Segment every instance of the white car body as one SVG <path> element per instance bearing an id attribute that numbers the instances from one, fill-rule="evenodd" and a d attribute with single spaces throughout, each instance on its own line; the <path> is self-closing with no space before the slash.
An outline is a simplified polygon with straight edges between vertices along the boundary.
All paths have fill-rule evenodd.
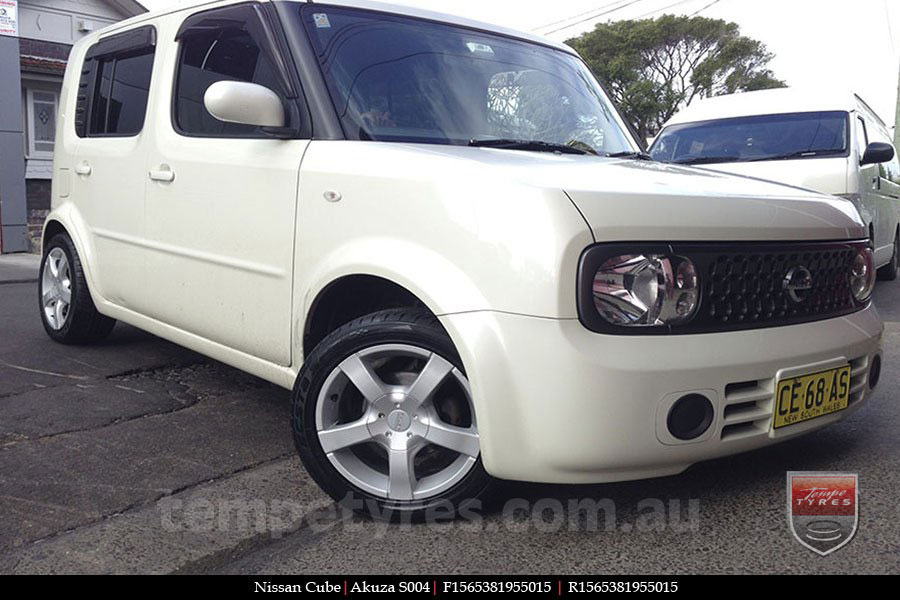
<path id="1" fill-rule="evenodd" d="M 726 162 L 703 165 L 707 169 L 768 180 L 852 199 L 869 229 L 875 246 L 877 267 L 882 267 L 891 260 L 893 244 L 900 233 L 900 164 L 896 155 L 888 165 L 871 164 L 860 166 L 868 142 L 892 143 L 892 137 L 886 124 L 860 97 L 853 93 L 825 89 L 781 88 L 720 96 L 698 100 L 672 117 L 657 134 L 654 143 L 671 127 L 691 123 L 708 123 L 738 117 L 832 111 L 847 112 L 850 119 L 848 152 L 840 156 L 808 157 L 789 160 L 766 160 L 750 162 Z"/>
<path id="2" fill-rule="evenodd" d="M 614 158 L 428 144 L 312 139 L 235 139 L 226 141 L 180 135 L 172 126 L 172 87 L 178 52 L 175 35 L 186 18 L 199 11 L 234 3 L 218 3 L 142 15 L 88 36 L 73 47 L 60 101 L 51 210 L 44 238 L 65 229 L 75 242 L 97 311 L 290 389 L 316 341 L 316 310 L 337 281 L 362 275 L 401 286 L 437 316 L 458 350 L 471 384 L 485 470 L 494 477 L 541 482 L 603 482 L 675 474 L 696 462 L 764 446 L 823 427 L 856 411 L 870 394 L 867 372 L 880 351 L 882 324 L 872 304 L 853 313 L 823 321 L 729 332 L 662 336 L 597 334 L 580 323 L 576 297 L 579 257 L 596 242 L 666 241 L 769 242 L 866 239 L 867 227 L 850 201 L 790 187 L 704 170 Z M 79 72 L 87 50 L 101 38 L 150 24 L 156 29 L 157 45 L 147 112 L 141 134 L 130 137 L 77 137 L 73 128 Z M 853 373 L 849 408 L 777 431 L 771 428 L 774 386 L 777 379 L 849 363 Z M 700 389 L 715 405 L 715 422 L 700 438 L 683 442 L 666 433 L 666 411 L 681 394 Z M 409 8 L 346 0 L 335 0 L 335 5 L 367 7 L 467 26 L 472 22 Z M 503 31 L 523 40 L 548 41 Z"/>

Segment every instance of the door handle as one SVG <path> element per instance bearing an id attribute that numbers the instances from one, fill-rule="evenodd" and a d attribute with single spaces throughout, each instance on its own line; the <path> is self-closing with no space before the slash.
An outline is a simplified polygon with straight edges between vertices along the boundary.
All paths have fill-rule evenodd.
<path id="1" fill-rule="evenodd" d="M 163 182 L 172 182 L 175 178 L 175 172 L 167 164 L 162 164 L 156 169 L 151 169 L 149 172 L 149 176 L 151 180 Z"/>
<path id="2" fill-rule="evenodd" d="M 84 176 L 88 176 L 92 173 L 92 169 L 90 165 L 86 161 L 82 161 L 82 162 L 75 166 L 74 170 L 76 174 Z"/>

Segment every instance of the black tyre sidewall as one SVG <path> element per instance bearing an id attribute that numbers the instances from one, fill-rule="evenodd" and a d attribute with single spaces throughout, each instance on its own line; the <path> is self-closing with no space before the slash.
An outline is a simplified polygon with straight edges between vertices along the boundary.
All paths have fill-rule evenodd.
<path id="1" fill-rule="evenodd" d="M 49 240 L 45 246 L 40 264 L 38 276 L 38 302 L 41 321 L 48 336 L 55 341 L 65 344 L 78 344 L 95 342 L 106 337 L 112 330 L 115 324 L 115 320 L 100 314 L 94 305 L 77 251 L 70 237 L 65 233 L 59 233 Z M 50 252 L 53 248 L 60 248 L 66 256 L 69 265 L 71 288 L 71 300 L 65 325 L 57 330 L 53 329 L 47 321 L 43 308 L 43 276 L 44 268 Z"/>
<path id="2" fill-rule="evenodd" d="M 49 337 L 59 342 L 64 342 L 68 341 L 71 328 L 74 320 L 76 303 L 80 301 L 82 278 L 77 276 L 75 270 L 76 264 L 74 259 L 75 255 L 75 250 L 69 237 L 64 234 L 57 234 L 47 243 L 44 249 L 38 277 L 38 300 L 42 324 Z M 62 328 L 58 329 L 53 329 L 48 322 L 44 312 L 43 297 L 43 277 L 45 265 L 50 252 L 54 248 L 62 249 L 67 259 L 69 266 L 71 289 L 71 299 L 68 316 Z"/>
<path id="3" fill-rule="evenodd" d="M 450 511 L 456 515 L 464 511 L 480 511 L 492 479 L 484 470 L 480 457 L 465 478 L 448 490 L 427 500 L 399 501 L 381 498 L 352 485 L 333 467 L 320 446 L 315 424 L 316 405 L 321 388 L 329 374 L 342 360 L 356 352 L 380 344 L 410 344 L 436 352 L 464 372 L 460 359 L 448 336 L 433 317 L 420 314 L 411 319 L 398 318 L 388 313 L 415 314 L 410 311 L 384 311 L 357 320 L 337 330 L 320 343 L 311 354 L 300 373 L 294 391 L 292 421 L 295 446 L 305 466 L 312 477 L 331 497 L 356 511 L 380 519 L 395 521 L 422 521 L 431 513 L 446 518 Z M 434 324 L 426 324 L 430 318 Z"/>
<path id="4" fill-rule="evenodd" d="M 897 279 L 900 272 L 900 262 L 898 262 L 898 251 L 900 251 L 900 232 L 895 237 L 892 250 L 893 250 L 891 261 L 877 272 L 879 279 L 888 281 L 892 281 Z"/>

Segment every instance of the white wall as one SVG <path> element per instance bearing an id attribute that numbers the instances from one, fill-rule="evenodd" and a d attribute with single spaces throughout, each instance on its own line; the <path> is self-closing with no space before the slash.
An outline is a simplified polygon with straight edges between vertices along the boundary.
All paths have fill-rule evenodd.
<path id="1" fill-rule="evenodd" d="M 20 0 L 18 8 L 19 32 L 20 37 L 68 44 L 72 44 L 85 35 L 100 28 L 126 18 L 128 15 L 102 0 Z M 86 26 L 88 30 L 81 30 L 80 24 Z"/>

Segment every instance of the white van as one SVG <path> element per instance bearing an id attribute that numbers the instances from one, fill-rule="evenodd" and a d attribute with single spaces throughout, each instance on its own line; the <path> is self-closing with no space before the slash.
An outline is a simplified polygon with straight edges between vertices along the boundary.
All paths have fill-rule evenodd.
<path id="1" fill-rule="evenodd" d="M 718 171 L 761 178 L 849 198 L 856 206 L 868 227 L 881 279 L 894 280 L 900 271 L 900 161 L 893 148 L 888 127 L 856 94 L 830 91 L 784 88 L 721 96 L 696 101 L 670 119 L 657 136 L 649 151 L 654 160 L 683 165 L 703 165 Z"/>
<path id="2" fill-rule="evenodd" d="M 73 47 L 62 91 L 54 168 L 53 205 L 44 230 L 39 312 L 49 337 L 66 344 L 102 340 L 119 319 L 292 390 L 295 447 L 312 477 L 331 495 L 366 513 L 393 518 L 477 507 L 497 478 L 554 483 L 605 482 L 677 474 L 695 462 L 770 445 L 832 424 L 862 407 L 880 377 L 882 324 L 870 300 L 875 274 L 867 229 L 850 201 L 770 183 L 648 161 L 584 63 L 567 45 L 446 15 L 356 0 L 327 2 L 221 2 L 145 15 L 90 35 Z"/>

